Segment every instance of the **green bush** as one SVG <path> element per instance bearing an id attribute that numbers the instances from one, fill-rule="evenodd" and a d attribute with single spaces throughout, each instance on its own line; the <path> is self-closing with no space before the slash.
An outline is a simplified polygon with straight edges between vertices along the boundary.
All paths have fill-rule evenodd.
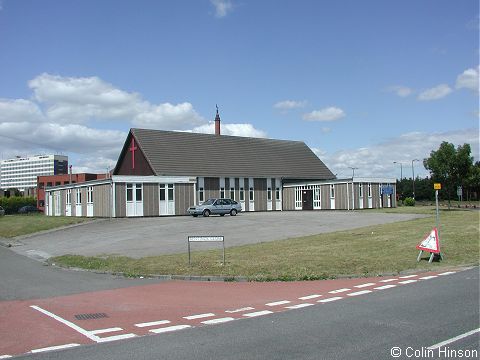
<path id="1" fill-rule="evenodd" d="M 6 214 L 13 214 L 18 213 L 18 209 L 22 207 L 27 205 L 31 205 L 36 207 L 37 203 L 35 198 L 31 197 L 12 196 L 10 197 L 4 197 L 0 198 L 0 206 L 4 208 Z"/>
<path id="2" fill-rule="evenodd" d="M 406 199 L 405 197 L 404 204 L 406 206 L 415 206 L 415 199 L 411 198 L 412 197 L 407 197 Z"/>

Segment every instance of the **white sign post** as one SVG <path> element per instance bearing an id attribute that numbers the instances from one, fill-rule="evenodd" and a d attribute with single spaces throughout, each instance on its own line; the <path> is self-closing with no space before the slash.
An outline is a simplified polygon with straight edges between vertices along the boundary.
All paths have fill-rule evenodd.
<path id="1" fill-rule="evenodd" d="M 188 255 L 189 265 L 191 265 L 191 252 L 190 243 L 193 242 L 222 242 L 223 252 L 223 261 L 222 265 L 225 266 L 225 249 L 224 236 L 188 236 L 188 241 L 187 239 L 188 245 Z"/>

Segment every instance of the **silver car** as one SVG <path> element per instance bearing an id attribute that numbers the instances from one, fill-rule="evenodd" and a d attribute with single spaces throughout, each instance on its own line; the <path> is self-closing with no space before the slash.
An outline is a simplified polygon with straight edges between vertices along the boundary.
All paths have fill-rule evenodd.
<path id="1" fill-rule="evenodd" d="M 187 213 L 195 217 L 202 214 L 205 218 L 213 214 L 217 214 L 223 216 L 226 214 L 231 214 L 229 215 L 234 216 L 242 210 L 241 205 L 235 201 L 230 199 L 217 199 L 213 198 L 205 201 L 199 205 L 190 207 L 187 209 Z"/>

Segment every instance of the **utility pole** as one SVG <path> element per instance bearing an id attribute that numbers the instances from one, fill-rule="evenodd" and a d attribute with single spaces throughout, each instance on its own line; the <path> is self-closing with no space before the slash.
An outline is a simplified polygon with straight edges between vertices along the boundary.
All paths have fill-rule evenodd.
<path id="1" fill-rule="evenodd" d="M 355 174 L 355 170 L 359 168 L 354 167 L 350 167 L 348 168 L 352 169 L 352 180 L 354 178 Z"/>
<path id="2" fill-rule="evenodd" d="M 415 199 L 415 182 L 414 167 L 413 163 L 416 161 L 421 161 L 417 159 L 413 159 L 412 162 L 412 181 L 413 197 L 414 201 Z"/>
<path id="3" fill-rule="evenodd" d="M 400 164 L 401 173 L 400 176 L 400 181 L 402 180 L 403 176 L 403 166 L 401 162 L 394 161 L 393 163 L 396 164 Z"/>

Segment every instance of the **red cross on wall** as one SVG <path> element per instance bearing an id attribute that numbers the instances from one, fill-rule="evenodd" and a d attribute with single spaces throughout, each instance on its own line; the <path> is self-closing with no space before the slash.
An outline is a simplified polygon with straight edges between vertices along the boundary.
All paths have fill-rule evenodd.
<path id="1" fill-rule="evenodd" d="M 133 136 L 131 142 L 131 148 L 130 146 L 129 151 L 131 151 L 132 155 L 132 169 L 136 168 L 135 167 L 135 150 L 139 149 L 135 146 L 135 142 Z"/>

